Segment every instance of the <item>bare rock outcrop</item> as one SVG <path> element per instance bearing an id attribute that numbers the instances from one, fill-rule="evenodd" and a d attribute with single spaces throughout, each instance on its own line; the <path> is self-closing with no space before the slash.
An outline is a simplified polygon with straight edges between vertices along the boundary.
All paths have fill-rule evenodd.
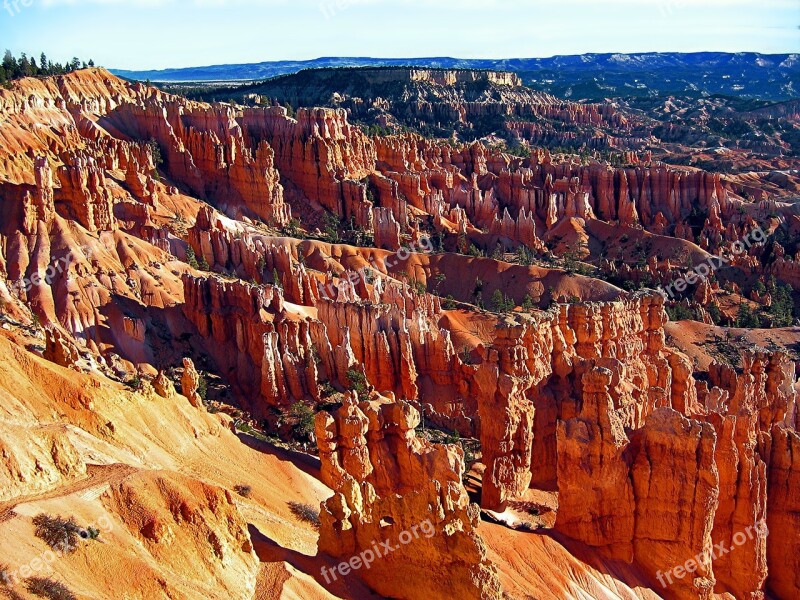
<path id="1" fill-rule="evenodd" d="M 670 565 L 681 565 L 692 559 L 697 563 L 696 570 L 685 573 L 685 577 L 675 577 L 669 592 L 678 598 L 711 598 L 715 582 L 711 560 L 696 561 L 697 556 L 711 557 L 713 551 L 712 534 L 715 513 L 719 498 L 719 472 L 713 457 L 717 438 L 712 425 L 688 419 L 672 409 L 662 408 L 654 412 L 648 419 L 645 427 L 638 431 L 631 442 L 635 456 L 631 468 L 636 511 L 634 539 L 634 557 L 653 575 Z"/>
<path id="2" fill-rule="evenodd" d="M 7 501 L 14 498 L 43 492 L 86 475 L 86 464 L 73 443 L 60 428 L 52 426 L 21 426 L 4 423 L 0 446 L 0 501 Z"/>
<path id="3" fill-rule="evenodd" d="M 172 398 L 176 392 L 173 382 L 168 378 L 165 372 L 161 370 L 153 381 L 152 384 L 155 391 L 158 395 L 164 398 Z M 185 372 L 189 373 L 186 378 L 186 388 L 184 391 L 183 379 L 181 383 L 182 392 L 194 405 L 193 396 L 197 394 L 198 381 L 196 381 L 192 371 L 194 368 L 193 364 L 186 362 L 184 364 Z M 185 360 L 190 361 L 190 359 Z"/>
<path id="4" fill-rule="evenodd" d="M 218 277 L 198 278 L 187 275 L 183 278 L 186 302 L 183 308 L 185 316 L 196 326 L 202 339 L 206 340 L 207 350 L 235 386 L 249 399 L 256 411 L 266 409 L 256 399 L 263 398 L 266 405 L 277 405 L 310 397 L 318 400 L 320 376 L 316 357 L 331 376 L 337 375 L 324 324 L 314 319 L 296 319 L 284 313 L 282 290 L 273 286 L 257 286 L 238 281 L 225 281 Z M 225 345 L 235 340 L 236 352 L 231 352 Z"/>
<path id="5" fill-rule="evenodd" d="M 540 322 L 521 325 L 502 324 L 497 328 L 494 345 L 475 372 L 472 386 L 477 392 L 484 463 L 486 467 L 483 477 L 481 503 L 484 508 L 499 511 L 504 510 L 507 501 L 523 494 L 531 481 L 531 456 L 534 438 L 534 399 L 537 394 L 534 386 L 550 374 L 549 364 L 545 361 L 553 348 L 547 324 Z"/>
<path id="6" fill-rule="evenodd" d="M 461 480 L 464 467 L 462 450 L 449 446 L 432 444 L 418 440 L 413 430 L 419 423 L 419 413 L 407 403 L 378 400 L 358 405 L 350 399 L 333 416 L 323 412 L 317 415 L 316 430 L 322 465 L 323 481 L 334 489 L 335 495 L 322 504 L 319 550 L 346 561 L 387 541 L 395 550 L 375 559 L 370 568 L 358 570 L 357 574 L 379 594 L 414 599 L 474 598 L 479 599 L 500 598 L 501 592 L 495 569 L 487 559 L 484 546 L 476 530 L 479 520 L 478 507 L 470 504 Z M 422 572 L 429 574 L 423 582 L 417 575 Z"/>
<path id="7" fill-rule="evenodd" d="M 56 195 L 56 202 L 64 204 L 66 212 L 89 231 L 96 231 L 113 230 L 116 226 L 113 207 L 114 203 L 109 184 L 106 180 L 104 170 L 97 165 L 93 158 L 77 155 L 65 165 L 58 169 L 57 174 L 61 186 Z"/>
<path id="8" fill-rule="evenodd" d="M 77 364 L 81 357 L 80 352 L 73 340 L 56 327 L 47 327 L 45 330 L 45 343 L 44 358 L 63 367 L 74 368 L 79 368 Z"/>
<path id="9" fill-rule="evenodd" d="M 713 541 L 736 551 L 717 555 L 713 559 L 713 568 L 716 581 L 715 593 L 732 593 L 735 597 L 756 600 L 764 598 L 763 589 L 767 574 L 767 502 L 768 494 L 767 465 L 758 452 L 758 419 L 756 415 L 723 416 L 713 412 L 708 417 L 717 434 L 715 460 L 719 473 L 719 502 L 714 518 Z M 743 536 L 747 536 L 744 543 L 740 543 Z"/>
<path id="10" fill-rule="evenodd" d="M 188 358 L 183 358 L 183 373 L 181 377 L 181 393 L 188 399 L 192 406 L 199 408 L 203 407 L 203 402 L 198 392 L 200 376 L 196 369 L 192 360 Z M 165 388 L 162 385 L 158 387 Z M 164 395 L 160 393 L 158 395 Z"/>
<path id="11" fill-rule="evenodd" d="M 128 532 L 143 545 L 154 559 L 200 584 L 230 593 L 232 598 L 250 597 L 254 593 L 259 562 L 253 548 L 246 522 L 239 512 L 230 492 L 182 475 L 158 471 L 132 474 L 111 487 L 103 497 L 104 504 L 117 515 Z"/>
<path id="12" fill-rule="evenodd" d="M 800 534 L 800 496 L 797 491 L 800 484 L 800 434 L 786 427 L 778 425 L 773 428 L 771 438 L 771 454 L 768 490 L 767 523 L 769 534 L 767 538 L 767 554 L 769 574 L 766 588 L 778 598 L 791 598 L 800 596 Z"/>
<path id="13" fill-rule="evenodd" d="M 555 528 L 572 538 L 578 539 L 591 546 L 602 548 L 612 556 L 629 561 L 633 559 L 633 543 L 635 519 L 635 502 L 629 468 L 623 456 L 629 442 L 620 415 L 614 409 L 613 400 L 608 390 L 613 376 L 609 369 L 597 368 L 583 375 L 583 407 L 580 415 L 570 420 L 559 422 L 557 434 L 558 456 L 559 506 Z"/>

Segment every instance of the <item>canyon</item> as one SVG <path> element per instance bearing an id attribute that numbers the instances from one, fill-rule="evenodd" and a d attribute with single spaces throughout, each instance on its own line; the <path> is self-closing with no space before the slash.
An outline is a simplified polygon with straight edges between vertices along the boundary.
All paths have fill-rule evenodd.
<path id="1" fill-rule="evenodd" d="M 0 535 L 9 551 L 2 557 L 0 594 L 25 594 L 23 568 L 48 550 L 32 522 L 39 513 L 70 515 L 85 524 L 105 524 L 98 538 L 46 567 L 82 597 L 215 598 L 586 598 L 766 599 L 799 597 L 800 453 L 797 401 L 798 330 L 793 323 L 761 332 L 742 324 L 734 308 L 745 305 L 776 321 L 782 286 L 798 287 L 797 209 L 767 181 L 677 165 L 631 150 L 626 166 L 538 148 L 521 157 L 483 143 L 435 139 L 411 132 L 372 134 L 355 125 L 357 105 L 297 107 L 198 102 L 89 67 L 63 76 L 19 79 L 0 91 L 0 481 Z M 623 130 L 636 116 L 609 103 L 583 104 L 525 91 L 515 75 L 377 69 L 382 84 L 454 86 L 499 86 L 507 96 L 443 99 L 443 121 L 495 111 Z M 676 299 L 657 291 L 717 255 L 726 265 Z M 340 565 L 374 547 L 395 542 L 395 551 L 345 576 Z M 405 534 L 424 522 L 433 533 L 399 544 Z M 679 307 L 697 318 L 673 319 Z M 416 95 L 414 111 L 432 105 Z"/>

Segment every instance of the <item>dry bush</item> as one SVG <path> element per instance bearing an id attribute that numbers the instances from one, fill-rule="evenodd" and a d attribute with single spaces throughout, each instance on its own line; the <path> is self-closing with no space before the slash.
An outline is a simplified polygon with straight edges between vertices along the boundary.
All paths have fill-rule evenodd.
<path id="1" fill-rule="evenodd" d="M 252 487 L 248 485 L 244 484 L 240 484 L 233 487 L 236 493 L 244 498 L 250 498 L 252 491 Z"/>
<path id="2" fill-rule="evenodd" d="M 75 594 L 64 584 L 56 580 L 49 578 L 34 577 L 26 580 L 26 589 L 33 594 L 49 600 L 77 600 Z"/>
<path id="3" fill-rule="evenodd" d="M 300 520 L 309 523 L 318 528 L 320 525 L 320 519 L 319 510 L 308 504 L 291 501 L 287 503 L 292 513 Z"/>
<path id="4" fill-rule="evenodd" d="M 78 541 L 81 537 L 82 529 L 72 517 L 68 520 L 59 516 L 55 517 L 42 513 L 33 518 L 33 524 L 36 526 L 35 535 L 46 542 L 53 550 L 60 551 L 68 554 L 74 552 L 78 546 Z"/>

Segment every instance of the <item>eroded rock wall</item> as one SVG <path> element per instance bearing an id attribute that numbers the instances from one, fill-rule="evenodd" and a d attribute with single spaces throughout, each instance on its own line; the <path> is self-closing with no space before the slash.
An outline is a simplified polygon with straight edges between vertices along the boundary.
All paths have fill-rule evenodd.
<path id="1" fill-rule="evenodd" d="M 356 572 L 371 588 L 383 595 L 416 599 L 472 598 L 477 599 L 501 598 L 501 592 L 496 570 L 486 557 L 485 547 L 477 531 L 480 509 L 470 502 L 461 480 L 464 468 L 463 451 L 457 447 L 427 443 L 417 439 L 414 430 L 419 423 L 419 413 L 405 402 L 387 402 L 378 399 L 359 404 L 349 399 L 335 414 L 319 413 L 315 422 L 321 459 L 323 481 L 335 491 L 334 496 L 322 504 L 319 547 L 322 552 L 347 560 L 388 542 L 395 550 L 376 559 L 369 569 L 361 569 Z M 418 574 L 428 574 L 422 580 Z"/>

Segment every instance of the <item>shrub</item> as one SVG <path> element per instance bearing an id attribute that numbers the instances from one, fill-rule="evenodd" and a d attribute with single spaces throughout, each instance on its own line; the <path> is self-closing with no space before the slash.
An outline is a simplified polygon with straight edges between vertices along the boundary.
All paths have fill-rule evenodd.
<path id="1" fill-rule="evenodd" d="M 324 381 L 319 384 L 321 395 L 324 398 L 328 398 L 336 394 L 336 390 L 333 386 L 330 381 Z"/>
<path id="2" fill-rule="evenodd" d="M 528 248 L 524 246 L 520 246 L 517 250 L 516 255 L 516 260 L 520 265 L 529 266 L 533 264 L 534 260 L 534 255 Z"/>
<path id="3" fill-rule="evenodd" d="M 250 498 L 252 491 L 252 487 L 248 485 L 244 484 L 239 484 L 233 487 L 236 493 L 244 498 Z"/>
<path id="4" fill-rule="evenodd" d="M 459 356 L 463 364 L 472 366 L 473 362 L 471 354 L 471 350 L 465 345 L 462 350 L 459 354 Z"/>
<path id="5" fill-rule="evenodd" d="M 439 286 L 440 288 L 441 284 L 445 282 L 447 278 L 445 274 L 444 273 L 440 273 L 436 275 L 434 279 L 435 279 L 436 283 L 434 287 L 434 291 L 438 294 Z"/>
<path id="6" fill-rule="evenodd" d="M 480 278 L 476 278 L 474 285 L 473 292 L 473 298 L 476 300 L 482 296 L 483 287 L 484 283 Z"/>
<path id="7" fill-rule="evenodd" d="M 126 381 L 125 384 L 127 386 L 132 390 L 137 391 L 142 388 L 142 379 L 138 374 L 133 376 L 130 380 Z"/>
<path id="8" fill-rule="evenodd" d="M 0 563 L 0 586 L 4 587 L 10 585 L 10 580 L 9 569 L 8 564 Z"/>
<path id="9" fill-rule="evenodd" d="M 186 254 L 187 258 L 187 263 L 191 267 L 195 269 L 199 269 L 199 265 L 196 256 L 195 252 L 191 246 L 187 246 Z"/>
<path id="10" fill-rule="evenodd" d="M 427 290 L 426 286 L 422 281 L 412 280 L 411 285 L 413 290 L 415 294 L 419 296 L 423 296 L 426 294 Z"/>
<path id="11" fill-rule="evenodd" d="M 26 585 L 27 590 L 33 594 L 51 600 L 77 600 L 76 596 L 67 586 L 60 582 L 50 578 L 33 577 L 27 580 Z"/>
<path id="12" fill-rule="evenodd" d="M 786 285 L 776 285 L 771 281 L 770 290 L 773 297 L 772 305 L 767 309 L 774 327 L 788 327 L 792 325 L 794 316 L 794 302 L 792 296 L 792 288 Z"/>
<path id="13" fill-rule="evenodd" d="M 467 251 L 467 255 L 474 257 L 485 257 L 484 251 L 480 249 L 476 246 L 471 243 Z"/>
<path id="14" fill-rule="evenodd" d="M 530 311 L 534 309 L 535 305 L 532 297 L 528 294 L 526 294 L 523 299 L 522 306 L 521 304 L 522 309 L 526 311 Z"/>
<path id="15" fill-rule="evenodd" d="M 205 375 L 202 371 L 198 371 L 198 380 L 197 393 L 201 400 L 206 401 L 208 398 L 208 383 L 207 379 Z"/>
<path id="16" fill-rule="evenodd" d="M 677 322 L 675 321 L 692 320 L 696 319 L 693 311 L 684 305 L 680 304 L 665 308 L 670 320 L 670 321 Z"/>
<path id="17" fill-rule="evenodd" d="M 467 239 L 465 234 L 459 234 L 457 240 L 457 247 L 459 252 L 466 255 L 468 244 Z"/>
<path id="18" fill-rule="evenodd" d="M 510 155 L 522 158 L 531 158 L 531 150 L 526 146 L 519 144 L 515 144 L 517 145 L 510 146 L 506 148 L 506 153 Z"/>
<path id="19" fill-rule="evenodd" d="M 456 305 L 454 297 L 452 295 L 448 294 L 442 303 L 442 307 L 446 310 L 456 310 Z"/>
<path id="20" fill-rule="evenodd" d="M 367 399 L 368 389 L 367 381 L 365 375 L 361 372 L 353 368 L 352 368 L 347 371 L 347 378 L 350 383 L 352 390 L 356 392 L 359 400 L 362 401 Z"/>
<path id="21" fill-rule="evenodd" d="M 708 307 L 708 312 L 714 324 L 717 325 L 721 324 L 723 316 L 721 311 L 717 304 L 710 304 Z"/>
<path id="22" fill-rule="evenodd" d="M 289 237 L 299 237 L 301 230 L 301 224 L 299 220 L 293 217 L 288 224 L 283 228 L 283 232 Z"/>
<path id="23" fill-rule="evenodd" d="M 324 220 L 323 233 L 326 240 L 332 243 L 338 243 L 340 239 L 338 230 L 341 224 L 340 220 L 337 216 L 330 213 L 325 213 Z"/>
<path id="24" fill-rule="evenodd" d="M 73 518 L 66 520 L 59 516 L 55 517 L 42 513 L 33 518 L 33 523 L 36 527 L 35 532 L 36 536 L 45 541 L 51 549 L 61 551 L 68 554 L 73 552 L 77 549 L 78 541 L 83 531 Z"/>
<path id="25" fill-rule="evenodd" d="M 310 407 L 300 402 L 293 404 L 290 410 L 290 414 L 293 422 L 293 430 L 295 437 L 311 440 L 315 429 L 315 413 Z"/>
<path id="26" fill-rule="evenodd" d="M 291 501 L 287 503 L 291 511 L 298 520 L 312 524 L 317 529 L 320 525 L 320 519 L 319 510 L 308 504 Z"/>
<path id="27" fill-rule="evenodd" d="M 151 151 L 151 155 L 156 169 L 164 163 L 163 159 L 159 145 L 155 139 L 151 138 L 147 144 Z"/>
<path id="28" fill-rule="evenodd" d="M 445 444 L 454 445 L 461 445 L 461 439 L 459 431 L 455 431 L 451 434 L 446 434 L 444 442 Z"/>
<path id="29" fill-rule="evenodd" d="M 759 328 L 761 325 L 758 315 L 753 312 L 747 304 L 742 304 L 739 308 L 735 324 L 740 328 Z"/>

